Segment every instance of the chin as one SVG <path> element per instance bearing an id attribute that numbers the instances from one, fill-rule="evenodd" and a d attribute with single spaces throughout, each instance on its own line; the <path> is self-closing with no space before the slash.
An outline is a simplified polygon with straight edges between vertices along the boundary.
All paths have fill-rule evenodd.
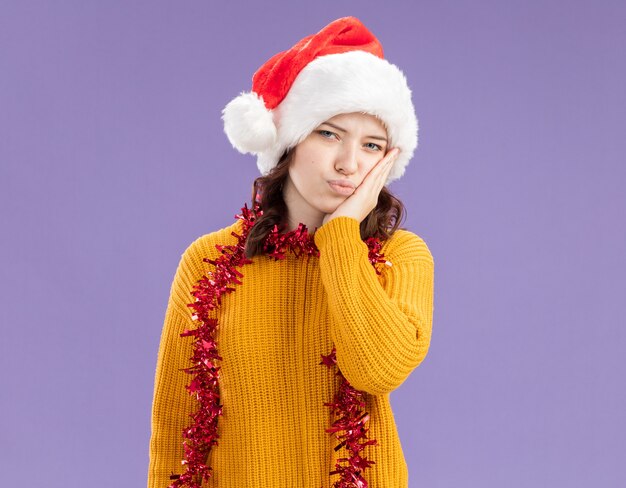
<path id="1" fill-rule="evenodd" d="M 317 209 L 321 212 L 325 214 L 330 214 L 334 212 L 339 206 L 343 201 L 343 199 L 342 199 L 335 201 L 331 200 L 331 201 L 327 200 L 316 206 Z"/>
<path id="2" fill-rule="evenodd" d="M 316 210 L 324 215 L 332 213 L 348 198 L 340 195 L 331 195 L 323 194 L 313 196 L 312 194 L 310 198 L 305 198 L 306 201 L 311 208 Z"/>

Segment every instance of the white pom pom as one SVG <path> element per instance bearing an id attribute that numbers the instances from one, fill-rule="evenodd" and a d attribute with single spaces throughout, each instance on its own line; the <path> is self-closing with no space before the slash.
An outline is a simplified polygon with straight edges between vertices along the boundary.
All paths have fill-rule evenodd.
<path id="1" fill-rule="evenodd" d="M 222 111 L 222 118 L 224 122 L 224 130 L 233 147 L 243 154 L 250 153 L 255 154 L 267 151 L 273 147 L 277 139 L 277 131 L 273 120 L 271 111 L 267 110 L 262 99 L 254 92 L 243 92 L 238 96 L 230 101 Z"/>

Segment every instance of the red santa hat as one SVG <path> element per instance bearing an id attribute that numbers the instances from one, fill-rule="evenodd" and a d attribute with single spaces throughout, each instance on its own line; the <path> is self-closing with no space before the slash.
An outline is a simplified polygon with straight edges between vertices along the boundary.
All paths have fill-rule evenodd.
<path id="1" fill-rule="evenodd" d="M 295 146 L 304 139 L 319 125 L 333 116 L 343 113 L 360 112 L 372 114 L 380 119 L 387 128 L 389 147 L 397 147 L 401 150 L 387 179 L 387 183 L 401 177 L 417 146 L 418 138 L 418 123 L 406 78 L 399 68 L 384 59 L 382 46 L 376 37 L 355 17 L 344 17 L 331 22 L 316 34 L 305 37 L 288 50 L 274 55 L 253 74 L 251 92 L 243 92 L 228 103 L 222 112 L 225 133 L 235 149 L 244 154 L 249 153 L 257 155 L 257 165 L 262 175 L 266 175 L 277 163 L 286 150 Z"/>

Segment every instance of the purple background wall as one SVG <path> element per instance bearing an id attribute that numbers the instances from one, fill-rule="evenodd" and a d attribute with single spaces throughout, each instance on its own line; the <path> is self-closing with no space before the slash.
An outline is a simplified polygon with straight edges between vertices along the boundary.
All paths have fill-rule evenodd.
<path id="1" fill-rule="evenodd" d="M 233 151 L 221 129 L 220 110 L 238 92 L 249 89 L 252 74 L 263 61 L 338 17 L 355 14 L 382 40 L 387 58 L 404 70 L 412 87 L 421 128 L 419 148 L 403 179 L 390 185 L 410 209 L 404 225 L 427 240 L 436 262 L 434 333 L 429 357 L 391 397 L 410 471 L 411 487 L 626 487 L 626 400 L 624 389 L 626 233 L 624 224 L 625 82 L 626 9 L 623 2 L 535 1 L 301 2 L 106 2 L 84 1 L 45 2 L 3 1 L 0 10 L 0 186 L 1 238 L 0 459 L 2 486 L 90 487 L 145 486 L 154 367 L 169 288 L 180 254 L 194 238 L 229 224 L 248 197 L 257 170 L 253 158 Z"/>

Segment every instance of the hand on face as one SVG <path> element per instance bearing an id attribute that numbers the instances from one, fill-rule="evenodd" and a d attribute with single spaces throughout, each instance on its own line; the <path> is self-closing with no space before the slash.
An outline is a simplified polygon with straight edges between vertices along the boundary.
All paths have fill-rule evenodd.
<path id="1" fill-rule="evenodd" d="M 378 202 L 378 197 L 382 189 L 393 164 L 396 159 L 399 152 L 399 148 L 393 148 L 371 169 L 362 182 L 350 196 L 343 202 L 339 205 L 333 213 L 325 215 L 322 225 L 336 217 L 343 216 L 351 217 L 355 219 L 360 223 L 376 206 Z"/>

